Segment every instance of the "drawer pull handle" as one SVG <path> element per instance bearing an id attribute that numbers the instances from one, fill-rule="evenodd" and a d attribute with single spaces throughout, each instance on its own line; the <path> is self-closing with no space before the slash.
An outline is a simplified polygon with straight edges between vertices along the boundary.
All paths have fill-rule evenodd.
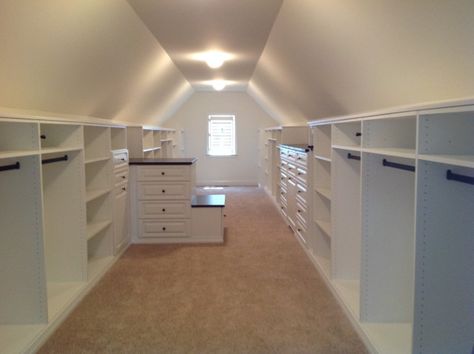
<path id="1" fill-rule="evenodd" d="M 299 233 L 300 232 L 303 231 L 299 228 L 297 229 Z"/>
<path id="2" fill-rule="evenodd" d="M 121 188 L 123 189 L 121 190 L 126 191 L 126 188 L 124 187 Z"/>
<path id="3" fill-rule="evenodd" d="M 165 174 L 165 172 L 161 172 L 161 175 L 164 176 Z"/>
<path id="4" fill-rule="evenodd" d="M 302 175 L 302 173 L 300 172 L 298 172 L 298 175 Z"/>
<path id="5" fill-rule="evenodd" d="M 162 212 L 165 212 L 167 210 L 164 208 L 163 207 Z"/>
<path id="6" fill-rule="evenodd" d="M 304 191 L 299 190 L 296 192 L 301 193 Z"/>
<path id="7" fill-rule="evenodd" d="M 121 158 L 120 160 L 122 161 L 126 161 L 125 158 Z"/>
<path id="8" fill-rule="evenodd" d="M 162 193 L 166 193 L 166 192 L 163 188 Z"/>
<path id="9" fill-rule="evenodd" d="M 297 160 L 301 160 L 301 157 L 298 157 Z"/>
<path id="10" fill-rule="evenodd" d="M 162 231 L 166 231 L 166 227 L 162 227 Z"/>
<path id="11" fill-rule="evenodd" d="M 301 213 L 302 211 L 298 209 L 298 213 Z"/>
<path id="12" fill-rule="evenodd" d="M 126 176 L 122 176 L 122 179 L 126 179 Z"/>
<path id="13" fill-rule="evenodd" d="M 41 134 L 43 135 L 40 135 L 40 138 L 44 140 L 47 138 L 45 134 Z"/>

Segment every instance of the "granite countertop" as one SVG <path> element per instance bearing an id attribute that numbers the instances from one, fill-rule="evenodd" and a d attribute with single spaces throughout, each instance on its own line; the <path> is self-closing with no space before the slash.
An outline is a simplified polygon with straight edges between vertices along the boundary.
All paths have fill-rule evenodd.
<path id="1" fill-rule="evenodd" d="M 193 208 L 200 207 L 225 207 L 225 195 L 223 194 L 216 194 L 212 195 L 193 195 L 192 197 L 192 201 L 191 203 Z"/>
<path id="2" fill-rule="evenodd" d="M 197 160 L 197 158 L 133 158 L 129 160 L 129 165 L 190 165 L 194 164 Z"/>
<path id="3" fill-rule="evenodd" d="M 301 152 L 309 152 L 311 149 L 312 151 L 312 146 L 310 146 L 303 144 L 280 144 L 281 147 L 290 149 Z"/>

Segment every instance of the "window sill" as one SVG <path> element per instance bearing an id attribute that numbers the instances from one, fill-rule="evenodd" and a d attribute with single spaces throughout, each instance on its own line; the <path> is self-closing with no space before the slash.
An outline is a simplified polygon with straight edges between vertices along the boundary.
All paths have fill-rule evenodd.
<path id="1" fill-rule="evenodd" d="M 225 155 L 212 155 L 207 153 L 206 156 L 216 158 L 228 158 L 237 157 L 238 155 L 239 154 Z"/>

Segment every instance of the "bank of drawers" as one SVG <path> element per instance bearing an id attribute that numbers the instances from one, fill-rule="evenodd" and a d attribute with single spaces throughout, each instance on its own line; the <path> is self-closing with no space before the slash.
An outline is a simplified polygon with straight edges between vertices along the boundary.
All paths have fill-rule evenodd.
<path id="1" fill-rule="evenodd" d="M 189 237 L 191 234 L 191 200 L 192 188 L 191 186 L 192 166 L 186 165 L 160 165 L 156 166 L 138 166 L 136 173 L 136 183 L 138 230 L 139 237 L 144 239 L 155 238 L 176 238 Z"/>
<path id="2" fill-rule="evenodd" d="M 308 157 L 307 153 L 286 148 L 281 145 L 280 150 L 281 171 L 280 174 L 280 205 L 282 214 L 287 218 L 296 235 L 300 238 L 303 243 L 306 243 L 308 230 L 308 220 L 309 216 L 308 209 L 308 200 L 309 196 L 308 191 L 308 169 L 307 167 Z"/>

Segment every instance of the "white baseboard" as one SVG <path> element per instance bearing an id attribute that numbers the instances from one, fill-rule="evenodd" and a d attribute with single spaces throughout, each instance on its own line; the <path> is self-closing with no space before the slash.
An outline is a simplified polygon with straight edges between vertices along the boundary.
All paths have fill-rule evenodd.
<path id="1" fill-rule="evenodd" d="M 258 182 L 254 180 L 245 180 L 241 181 L 235 180 L 210 180 L 206 181 L 198 181 L 196 182 L 196 186 L 200 187 L 205 186 L 257 186 Z"/>

